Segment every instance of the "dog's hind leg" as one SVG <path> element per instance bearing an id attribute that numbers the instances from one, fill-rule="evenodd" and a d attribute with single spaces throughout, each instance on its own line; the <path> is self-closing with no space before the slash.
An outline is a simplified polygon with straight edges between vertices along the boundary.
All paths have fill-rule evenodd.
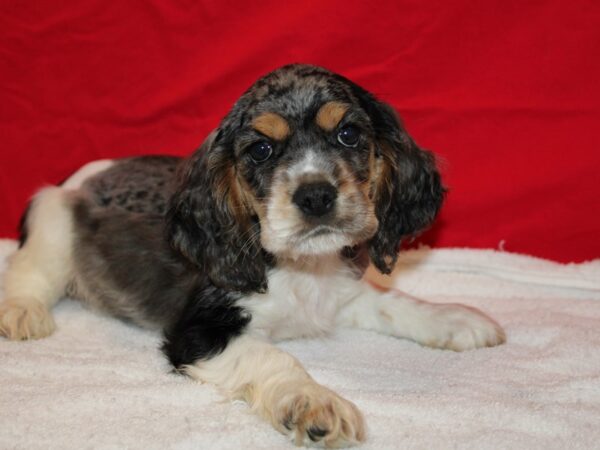
<path id="1" fill-rule="evenodd" d="M 65 293 L 68 284 L 72 277 L 72 251 L 73 235 L 72 216 L 69 198 L 70 191 L 57 187 L 42 189 L 34 198 L 25 219 L 26 237 L 20 249 L 10 257 L 8 267 L 3 278 L 4 299 L 0 304 L 0 334 L 12 340 L 37 339 L 50 335 L 56 329 L 50 310 Z"/>

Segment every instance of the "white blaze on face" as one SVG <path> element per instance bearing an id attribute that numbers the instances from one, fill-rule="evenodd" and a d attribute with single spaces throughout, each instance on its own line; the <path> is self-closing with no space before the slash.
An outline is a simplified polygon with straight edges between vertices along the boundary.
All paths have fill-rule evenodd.
<path id="1" fill-rule="evenodd" d="M 297 188 L 302 182 L 323 181 L 328 182 L 337 187 L 339 182 L 334 175 L 336 167 L 336 163 L 330 159 L 311 150 L 309 150 L 303 158 L 288 169 L 286 173 L 290 181 L 290 187 Z"/>
<path id="2" fill-rule="evenodd" d="M 303 159 L 295 164 L 287 171 L 289 178 L 293 180 L 299 178 L 304 175 L 317 174 L 323 170 L 318 167 L 318 158 L 314 151 L 310 150 L 312 151 L 308 151 Z"/>

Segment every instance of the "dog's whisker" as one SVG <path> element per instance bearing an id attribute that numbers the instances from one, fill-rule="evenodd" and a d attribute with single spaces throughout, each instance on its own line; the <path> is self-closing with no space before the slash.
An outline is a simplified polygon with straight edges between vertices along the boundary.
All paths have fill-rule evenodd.
<path id="1" fill-rule="evenodd" d="M 247 252 L 245 251 L 247 250 L 253 246 L 257 241 L 259 236 L 260 236 L 260 229 L 258 229 L 246 240 L 240 249 L 240 250 L 236 256 L 235 260 L 236 259 L 242 254 L 244 254 L 244 259 Z M 242 261 L 243 263 L 243 258 Z"/>

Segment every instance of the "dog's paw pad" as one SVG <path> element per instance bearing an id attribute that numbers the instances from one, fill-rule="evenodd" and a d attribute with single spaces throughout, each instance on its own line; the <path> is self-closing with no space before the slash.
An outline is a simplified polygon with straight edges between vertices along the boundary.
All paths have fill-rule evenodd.
<path id="1" fill-rule="evenodd" d="M 435 305 L 433 310 L 434 320 L 432 336 L 424 340 L 424 344 L 430 347 L 462 351 L 484 347 L 490 347 L 500 345 L 506 341 L 505 331 L 495 322 L 477 309 L 461 305 Z"/>
<path id="2" fill-rule="evenodd" d="M 308 436 L 312 442 L 317 442 L 323 438 L 328 434 L 329 430 L 316 427 L 313 426 L 306 431 Z"/>
<path id="3" fill-rule="evenodd" d="M 55 330 L 55 324 L 52 316 L 46 307 L 36 300 L 14 299 L 9 299 L 0 303 L 0 335 L 12 340 L 40 339 L 49 335 Z"/>
<path id="4" fill-rule="evenodd" d="M 361 414 L 355 405 L 316 383 L 301 388 L 301 393 L 287 397 L 280 403 L 278 416 L 282 418 L 280 422 L 284 429 L 297 446 L 318 446 L 332 448 L 351 446 L 364 441 L 366 432 L 364 421 Z"/>

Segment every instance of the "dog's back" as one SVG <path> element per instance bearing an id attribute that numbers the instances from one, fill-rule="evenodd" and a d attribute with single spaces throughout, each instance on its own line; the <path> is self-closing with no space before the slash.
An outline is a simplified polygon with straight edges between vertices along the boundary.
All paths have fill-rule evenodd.
<path id="1" fill-rule="evenodd" d="M 28 248 L 42 247 L 52 240 L 59 254 L 64 254 L 60 264 L 35 264 L 54 274 L 57 287 L 97 308 L 117 317 L 148 327 L 164 328 L 178 318 L 192 289 L 202 280 L 201 272 L 189 269 L 189 263 L 170 247 L 165 236 L 164 216 L 169 198 L 173 192 L 173 182 L 180 158 L 166 156 L 146 156 L 124 159 L 95 161 L 84 166 L 57 187 L 42 190 L 35 197 L 23 218 L 21 230 L 21 245 L 28 243 Z M 54 223 L 57 217 L 62 217 L 62 223 Z M 35 254 L 33 250 L 24 253 Z"/>

